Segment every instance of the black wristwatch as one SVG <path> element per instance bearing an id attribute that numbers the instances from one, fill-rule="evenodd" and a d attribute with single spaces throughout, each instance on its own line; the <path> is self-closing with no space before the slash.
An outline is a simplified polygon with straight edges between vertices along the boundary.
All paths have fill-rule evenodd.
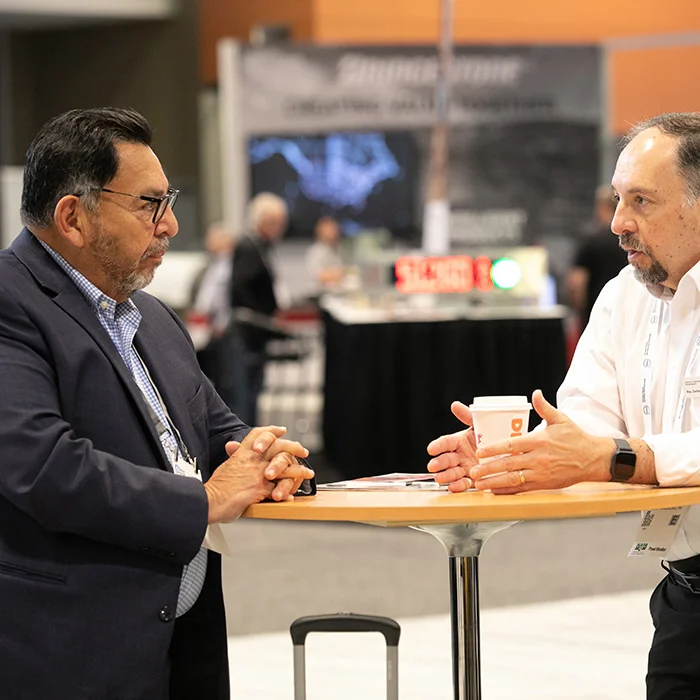
<path id="1" fill-rule="evenodd" d="M 611 458 L 610 469 L 611 481 L 616 482 L 625 482 L 632 478 L 635 472 L 636 464 L 636 454 L 626 439 L 613 438 L 616 445 L 616 449 Z"/>

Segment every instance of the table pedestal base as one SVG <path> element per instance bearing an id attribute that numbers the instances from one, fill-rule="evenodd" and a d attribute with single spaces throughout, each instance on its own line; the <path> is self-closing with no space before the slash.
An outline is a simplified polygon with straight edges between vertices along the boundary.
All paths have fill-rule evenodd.
<path id="1" fill-rule="evenodd" d="M 484 543 L 494 533 L 512 526 L 516 521 L 412 526 L 416 529 L 429 533 L 441 542 L 449 558 L 453 676 L 454 700 L 481 700 L 479 602 L 478 579 L 478 556 Z"/>

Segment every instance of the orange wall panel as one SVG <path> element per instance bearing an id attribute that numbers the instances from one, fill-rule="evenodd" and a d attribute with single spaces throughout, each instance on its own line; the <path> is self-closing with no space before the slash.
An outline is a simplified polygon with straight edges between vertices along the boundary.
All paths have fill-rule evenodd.
<path id="1" fill-rule="evenodd" d="M 454 40 L 458 43 L 599 43 L 616 38 L 682 34 L 700 29 L 700 3 L 695 0 L 666 0 L 662 3 L 648 1 L 640 8 L 640 0 L 616 0 L 613 7 L 608 0 L 588 0 L 584 2 L 563 2 L 559 0 L 491 0 L 487 2 L 454 0 Z M 631 123 L 663 111 L 700 110 L 700 84 L 695 77 L 700 63 L 700 47 L 681 47 L 660 49 L 611 52 L 610 119 L 615 133 L 624 133 Z M 316 0 L 313 38 L 320 43 L 376 43 L 380 44 L 435 43 L 439 37 L 440 0 L 352 0 Z"/>
<path id="2" fill-rule="evenodd" d="M 700 28 L 700 4 L 694 0 L 666 0 L 662 3 L 651 0 L 617 0 L 613 5 L 607 0 L 592 0 L 567 2 L 563 0 L 491 0 L 486 2 L 473 0 L 454 0 L 455 23 L 454 32 L 456 41 L 515 43 L 595 42 L 603 38 L 655 34 L 687 32 L 694 27 Z M 429 42 L 438 38 L 440 0 L 317 0 L 314 18 L 314 39 L 321 42 L 356 43 L 380 42 L 395 43 L 399 41 Z"/>
<path id="3" fill-rule="evenodd" d="M 256 24 L 281 23 L 290 25 L 294 41 L 333 44 L 390 44 L 435 43 L 439 34 L 440 0 L 200 0 L 202 80 L 204 84 L 216 84 L 216 42 L 223 37 L 247 38 L 251 27 Z M 700 30 L 700 2 L 696 0 L 615 0 L 614 4 L 607 0 L 454 0 L 454 40 L 459 43 L 596 43 L 615 38 L 681 34 Z M 695 78 L 700 62 L 700 47 L 675 48 L 611 52 L 611 123 L 618 134 L 624 132 L 628 124 L 663 111 L 700 110 L 700 82 Z"/>
<path id="4" fill-rule="evenodd" d="M 700 111 L 700 85 L 697 80 L 698 68 L 700 64 L 700 46 L 683 47 L 615 52 L 612 56 L 611 67 L 611 120 L 614 132 L 620 134 L 626 132 L 631 124 L 659 113 L 673 111 Z"/>
<path id="5" fill-rule="evenodd" d="M 208 85 L 216 84 L 217 77 L 216 56 L 216 44 L 220 38 L 231 37 L 244 41 L 248 40 L 250 29 L 256 24 L 288 24 L 291 28 L 293 41 L 308 42 L 312 40 L 313 14 L 314 0 L 200 0 L 200 23 L 201 73 L 203 84 Z"/>

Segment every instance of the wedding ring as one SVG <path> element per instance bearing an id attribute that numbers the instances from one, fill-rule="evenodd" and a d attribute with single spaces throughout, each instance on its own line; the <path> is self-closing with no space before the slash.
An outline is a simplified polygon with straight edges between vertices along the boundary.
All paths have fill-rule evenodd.
<path id="1" fill-rule="evenodd" d="M 520 481 L 521 484 L 525 484 L 525 478 L 522 470 L 519 470 L 518 473 Z"/>

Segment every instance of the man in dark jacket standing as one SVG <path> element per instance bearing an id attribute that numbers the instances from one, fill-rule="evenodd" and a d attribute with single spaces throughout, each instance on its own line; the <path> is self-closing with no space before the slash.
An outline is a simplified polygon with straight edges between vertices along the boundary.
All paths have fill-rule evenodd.
<path id="1" fill-rule="evenodd" d="M 271 259 L 271 247 L 286 231 L 288 219 L 288 209 L 283 199 L 271 193 L 261 193 L 251 200 L 248 210 L 249 232 L 238 241 L 234 254 L 231 290 L 231 301 L 235 326 L 235 351 L 231 359 L 233 363 L 232 370 L 235 374 L 235 394 L 232 409 L 242 420 L 250 425 L 255 425 L 257 420 L 257 402 L 263 383 L 266 354 L 265 346 L 270 336 L 273 317 L 278 308 L 274 287 L 275 277 Z"/>
<path id="2" fill-rule="evenodd" d="M 602 185 L 597 188 L 595 198 L 594 231 L 584 239 L 577 251 L 573 267 L 567 278 L 568 292 L 572 305 L 580 315 L 581 332 L 586 326 L 595 301 L 607 282 L 617 275 L 627 264 L 627 254 L 618 244 L 618 238 L 611 232 L 611 225 L 617 205 L 617 199 L 610 185 Z"/>

